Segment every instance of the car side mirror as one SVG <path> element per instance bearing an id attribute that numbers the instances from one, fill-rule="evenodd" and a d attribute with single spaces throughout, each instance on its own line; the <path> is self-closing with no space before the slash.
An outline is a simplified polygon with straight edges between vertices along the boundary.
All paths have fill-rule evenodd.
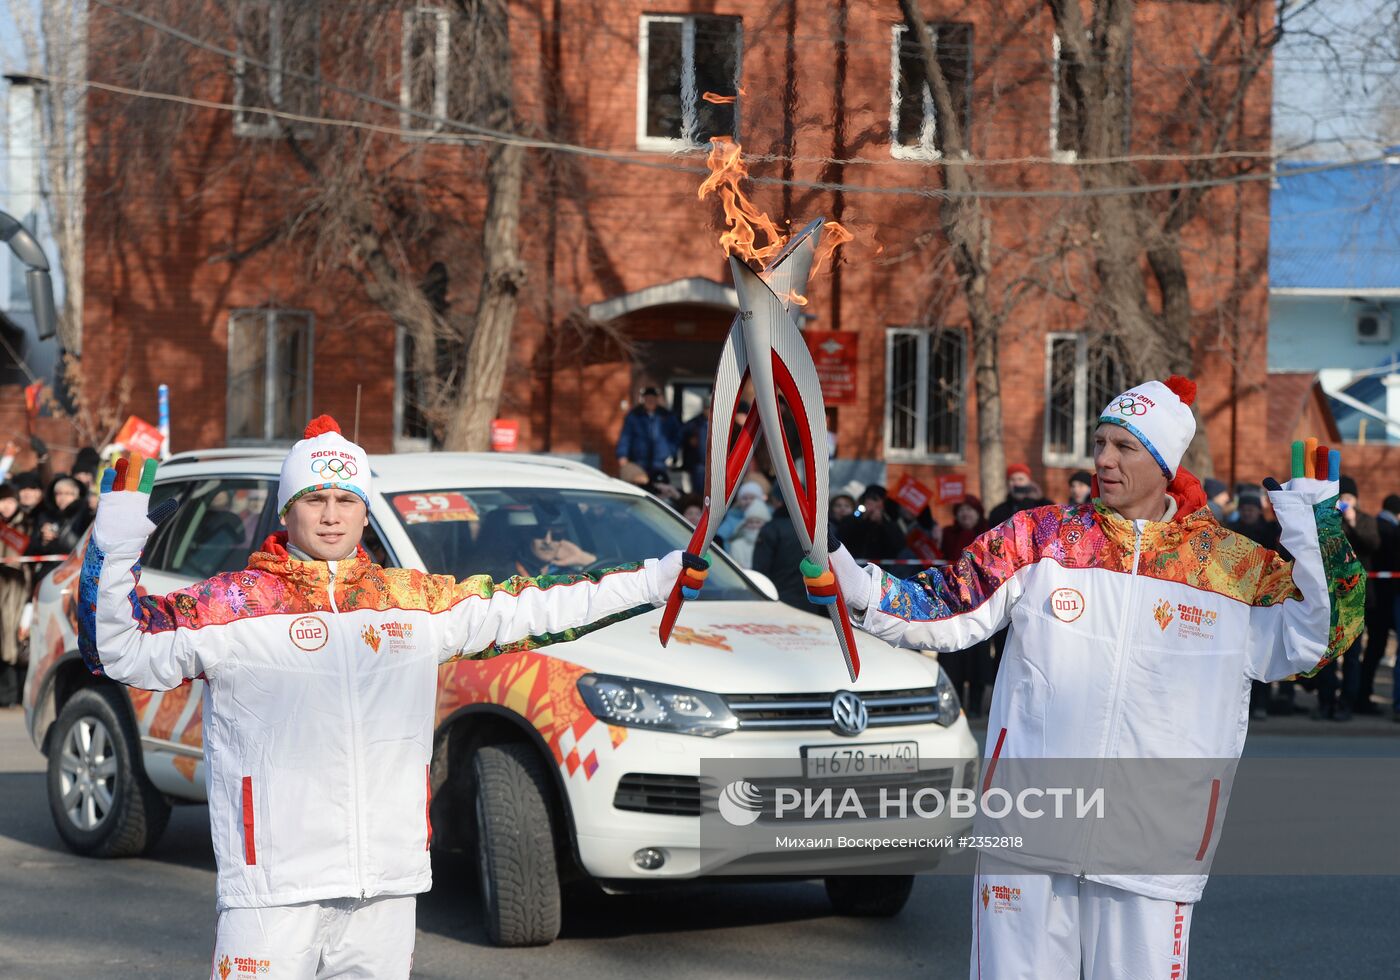
<path id="1" fill-rule="evenodd" d="M 763 573 L 750 569 L 745 569 L 744 572 L 758 589 L 768 598 L 772 600 L 779 600 L 779 595 L 777 587 L 771 579 Z"/>

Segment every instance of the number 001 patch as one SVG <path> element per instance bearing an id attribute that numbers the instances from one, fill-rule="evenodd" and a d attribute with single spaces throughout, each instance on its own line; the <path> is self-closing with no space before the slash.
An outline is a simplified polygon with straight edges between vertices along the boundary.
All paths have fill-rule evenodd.
<path id="1" fill-rule="evenodd" d="M 1078 590 L 1071 588 L 1058 588 L 1051 593 L 1049 602 L 1052 614 L 1060 621 L 1068 623 L 1078 620 L 1085 610 L 1085 602 L 1083 596 Z"/>
<path id="2" fill-rule="evenodd" d="M 293 643 L 301 650 L 311 652 L 318 650 L 325 646 L 328 641 L 329 632 L 326 624 L 319 617 L 307 615 L 299 617 L 292 622 L 289 628 L 289 636 Z"/>

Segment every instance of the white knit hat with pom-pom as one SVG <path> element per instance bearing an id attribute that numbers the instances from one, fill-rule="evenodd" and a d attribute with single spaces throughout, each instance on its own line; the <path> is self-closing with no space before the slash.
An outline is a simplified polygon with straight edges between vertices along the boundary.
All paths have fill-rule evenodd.
<path id="1" fill-rule="evenodd" d="M 1099 422 L 1119 425 L 1131 432 L 1154 457 L 1165 475 L 1174 479 L 1182 458 L 1196 431 L 1196 422 L 1190 407 L 1196 397 L 1196 384 L 1187 378 L 1173 374 L 1166 382 L 1149 381 L 1132 388 L 1113 399 L 1100 415 Z"/>
<path id="2" fill-rule="evenodd" d="M 330 415 L 321 415 L 311 421 L 304 430 L 304 438 L 293 445 L 282 465 L 278 493 L 278 515 L 284 515 L 289 507 L 304 494 L 324 489 L 342 489 L 355 493 L 369 506 L 371 475 L 368 457 L 364 449 L 344 438 L 337 423 Z"/>

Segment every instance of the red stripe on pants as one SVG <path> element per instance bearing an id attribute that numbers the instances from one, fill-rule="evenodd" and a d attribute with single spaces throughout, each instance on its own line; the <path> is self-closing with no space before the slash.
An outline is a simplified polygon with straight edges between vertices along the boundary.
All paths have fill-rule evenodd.
<path id="1" fill-rule="evenodd" d="M 242 780 L 242 810 L 244 838 L 245 861 L 247 865 L 256 865 L 254 806 L 252 777 L 246 775 Z"/>

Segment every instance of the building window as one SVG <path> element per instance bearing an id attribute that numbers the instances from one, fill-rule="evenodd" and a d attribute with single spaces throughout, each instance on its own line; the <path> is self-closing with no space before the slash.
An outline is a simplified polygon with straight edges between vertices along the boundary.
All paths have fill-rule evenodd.
<path id="1" fill-rule="evenodd" d="M 318 2 L 310 0 L 238 0 L 236 20 L 238 58 L 235 63 L 235 102 L 240 108 L 235 114 L 235 133 L 242 136 L 276 136 L 283 130 L 281 121 L 264 113 L 243 110 L 260 108 L 307 116 L 319 115 L 319 31 Z"/>
<path id="2" fill-rule="evenodd" d="M 1055 33 L 1052 37 L 1052 80 L 1050 96 L 1050 125 L 1049 142 L 1052 158 L 1059 162 L 1072 162 L 1077 159 L 1080 120 L 1076 98 L 1065 80 L 1061 54 L 1061 38 Z M 1132 110 L 1132 73 L 1133 49 L 1130 39 L 1126 56 L 1124 75 L 1122 80 L 1123 112 L 1123 128 L 1120 152 L 1126 152 L 1130 146 Z"/>
<path id="3" fill-rule="evenodd" d="M 401 452 L 430 450 L 434 447 L 431 428 L 423 412 L 423 396 L 421 380 L 415 366 L 416 341 L 413 333 L 400 325 L 396 330 L 394 420 L 395 430 L 394 449 Z"/>
<path id="4" fill-rule="evenodd" d="M 934 159 L 940 157 L 943 151 L 934 102 L 927 78 L 923 54 L 916 37 L 909 33 L 906 24 L 893 27 L 891 101 L 891 135 L 893 156 L 905 159 Z M 955 23 L 930 24 L 935 54 L 963 129 L 964 144 L 969 145 L 973 59 L 973 31 L 971 25 Z"/>
<path id="5" fill-rule="evenodd" d="M 451 18 L 444 8 L 418 7 L 404 12 L 402 34 L 402 69 L 400 89 L 401 115 L 401 128 L 427 134 L 440 132 L 448 113 L 450 32 Z M 425 119 L 422 114 L 430 115 L 432 119 Z"/>
<path id="6" fill-rule="evenodd" d="M 1112 398 L 1126 389 L 1127 383 L 1124 354 L 1117 341 L 1106 336 L 1092 338 L 1082 333 L 1054 333 L 1047 336 L 1045 432 L 1044 461 L 1049 466 L 1085 466 L 1092 462 L 1094 432 L 1097 427 L 1099 414 Z"/>
<path id="7" fill-rule="evenodd" d="M 715 136 L 737 137 L 737 111 L 742 42 L 742 22 L 737 17 L 648 15 L 641 18 L 640 35 L 638 119 L 638 147 L 643 149 L 670 150 L 703 147 Z"/>
<path id="8" fill-rule="evenodd" d="M 227 438 L 232 443 L 275 443 L 296 441 L 310 416 L 312 374 L 313 319 L 309 312 L 274 310 L 242 310 L 231 313 L 229 324 L 229 352 Z"/>
<path id="9" fill-rule="evenodd" d="M 961 330 L 934 330 L 895 328 L 887 331 L 886 356 L 887 391 L 886 395 L 885 458 L 933 462 L 959 462 L 963 459 L 966 406 L 966 336 Z"/>

